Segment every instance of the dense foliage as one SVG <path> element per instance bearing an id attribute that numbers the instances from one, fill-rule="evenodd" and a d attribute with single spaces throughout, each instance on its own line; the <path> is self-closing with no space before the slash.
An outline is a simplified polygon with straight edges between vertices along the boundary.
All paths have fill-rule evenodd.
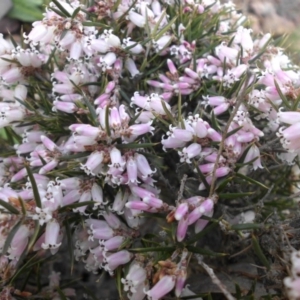
<path id="1" fill-rule="evenodd" d="M 265 267 L 269 267 L 255 235 L 243 230 L 255 230 L 272 226 L 268 222 L 271 215 L 291 206 L 291 183 L 288 179 L 293 164 L 297 163 L 300 146 L 300 123 L 299 100 L 300 72 L 278 46 L 273 43 L 270 34 L 254 39 L 249 28 L 243 27 L 245 19 L 231 3 L 225 4 L 210 0 L 168 0 L 72 1 L 54 0 L 47 8 L 42 21 L 34 22 L 32 29 L 19 44 L 0 39 L 0 125 L 3 130 L 0 170 L 1 240 L 2 255 L 0 259 L 2 295 L 46 299 L 64 299 L 77 293 L 73 288 L 60 288 L 59 275 L 53 272 L 47 287 L 36 284 L 36 288 L 28 291 L 26 287 L 27 281 L 39 282 L 41 267 L 58 252 L 66 241 L 73 269 L 83 264 L 87 270 L 96 274 L 106 272 L 116 277 L 120 297 L 132 299 L 162 299 L 166 294 L 180 298 L 194 294 L 185 286 L 190 262 L 197 262 L 208 271 L 205 257 L 226 255 L 225 250 L 215 252 L 197 244 L 198 238 L 213 235 L 211 228 L 220 225 L 224 232 L 234 232 L 240 240 L 249 239 Z M 297 272 L 285 281 L 291 298 L 297 296 Z M 226 298 L 232 299 L 225 287 Z"/>

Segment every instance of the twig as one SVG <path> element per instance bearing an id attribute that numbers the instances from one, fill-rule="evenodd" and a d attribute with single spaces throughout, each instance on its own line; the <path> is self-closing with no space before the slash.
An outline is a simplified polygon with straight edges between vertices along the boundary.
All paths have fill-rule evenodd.
<path id="1" fill-rule="evenodd" d="M 230 260 L 232 258 L 238 256 L 246 252 L 250 249 L 251 249 L 252 245 L 251 243 L 250 245 L 238 252 L 233 254 L 230 256 L 229 257 Z"/>
<path id="2" fill-rule="evenodd" d="M 184 187 L 187 179 L 187 175 L 185 173 L 182 178 L 180 188 L 178 192 L 178 197 L 176 201 L 176 204 L 178 204 L 178 202 L 182 199 L 184 190 Z"/>
<path id="3" fill-rule="evenodd" d="M 216 285 L 217 285 L 224 295 L 228 300 L 236 300 L 236 298 L 232 296 L 230 292 L 228 291 L 226 287 L 218 278 L 215 274 L 212 268 L 211 268 L 206 264 L 203 261 L 201 256 L 200 256 L 198 257 L 197 257 L 199 265 L 201 265 L 205 270 L 208 274 L 212 280 L 212 282 Z"/>

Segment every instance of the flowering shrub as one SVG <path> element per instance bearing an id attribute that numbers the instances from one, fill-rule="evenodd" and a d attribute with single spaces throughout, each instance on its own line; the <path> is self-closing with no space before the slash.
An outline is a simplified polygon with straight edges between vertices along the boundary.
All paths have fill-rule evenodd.
<path id="1" fill-rule="evenodd" d="M 116 277 L 120 296 L 130 299 L 162 299 L 166 294 L 182 297 L 194 294 L 185 286 L 190 262 L 221 255 L 197 244 L 198 238 L 211 235 L 211 224 L 203 231 L 210 221 L 213 226 L 220 224 L 224 231 L 236 231 L 242 238 L 256 242 L 256 236 L 240 230 L 258 229 L 261 224 L 273 210 L 272 205 L 260 205 L 264 196 L 283 210 L 288 201 L 280 201 L 290 188 L 287 176 L 300 151 L 300 112 L 298 112 L 300 73 L 280 48 L 272 44 L 270 33 L 254 40 L 249 29 L 243 27 L 245 18 L 235 10 L 234 5 L 211 0 L 169 0 L 73 1 L 53 0 L 47 8 L 42 21 L 35 22 L 32 29 L 19 46 L 0 37 L 0 72 L 1 80 L 0 125 L 4 131 L 0 168 L 1 242 L 1 273 L 2 295 L 25 296 L 26 280 L 22 290 L 16 283 L 21 277 L 58 252 L 66 239 L 74 268 L 83 263 L 88 271 L 98 274 L 104 271 Z M 60 289 L 59 274 L 52 273 L 48 287 L 27 292 L 30 297 L 54 299 L 75 295 L 73 288 Z M 229 221 L 213 213 L 223 207 L 236 216 Z M 245 212 L 239 216 L 234 208 Z"/>

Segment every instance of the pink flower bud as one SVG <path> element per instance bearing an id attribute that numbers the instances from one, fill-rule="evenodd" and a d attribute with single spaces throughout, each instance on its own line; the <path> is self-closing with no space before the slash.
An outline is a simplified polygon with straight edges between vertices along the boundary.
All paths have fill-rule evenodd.
<path id="1" fill-rule="evenodd" d="M 179 242 L 183 241 L 186 235 L 189 223 L 189 217 L 190 216 L 186 215 L 184 217 L 180 219 L 178 224 L 176 236 L 177 236 L 178 243 Z"/>
<path id="2" fill-rule="evenodd" d="M 76 190 L 72 190 L 67 193 L 63 198 L 63 206 L 69 205 L 78 201 L 79 201 L 80 197 L 81 194 L 80 194 L 79 190 L 75 189 Z"/>
<path id="3" fill-rule="evenodd" d="M 125 240 L 125 237 L 121 236 L 116 236 L 114 237 L 113 237 L 103 243 L 105 250 L 106 251 L 110 251 L 118 249 L 122 244 Z"/>
<path id="4" fill-rule="evenodd" d="M 24 168 L 19 171 L 13 176 L 12 175 L 11 182 L 16 182 L 22 179 L 27 175 L 27 171 L 26 168 Z"/>
<path id="5" fill-rule="evenodd" d="M 254 134 L 251 132 L 239 132 L 237 137 L 237 141 L 241 143 L 247 143 L 253 141 L 254 137 Z"/>
<path id="6" fill-rule="evenodd" d="M 108 211 L 109 212 L 105 212 L 102 214 L 109 226 L 113 228 L 114 229 L 118 229 L 121 225 L 120 219 L 114 214 L 112 212 Z"/>
<path id="7" fill-rule="evenodd" d="M 188 142 L 192 140 L 193 138 L 193 134 L 192 132 L 185 129 L 176 128 L 171 130 L 171 137 L 177 139 L 181 141 Z"/>
<path id="8" fill-rule="evenodd" d="M 54 101 L 53 100 L 53 104 L 54 106 L 52 110 L 54 111 L 58 110 L 67 113 L 73 113 L 78 110 L 78 108 L 75 103 L 70 102 Z"/>
<path id="9" fill-rule="evenodd" d="M 92 230 L 92 233 L 90 238 L 93 242 L 94 238 L 101 240 L 107 240 L 113 237 L 114 236 L 114 232 L 112 228 L 108 227 L 103 227 L 105 228 L 97 228 Z"/>
<path id="10" fill-rule="evenodd" d="M 175 65 L 171 59 L 167 59 L 167 63 L 170 73 L 174 75 L 177 74 L 177 69 Z"/>
<path id="11" fill-rule="evenodd" d="M 230 105 L 229 103 L 225 103 L 220 105 L 219 105 L 214 108 L 213 111 L 216 116 L 217 116 L 223 113 L 228 110 L 228 109 Z"/>
<path id="12" fill-rule="evenodd" d="M 138 135 L 136 136 L 142 135 L 149 132 L 153 135 L 153 132 L 152 132 L 155 128 L 151 126 L 152 122 L 151 120 L 150 122 L 149 122 L 145 124 L 138 124 L 129 126 L 130 133 L 133 135 Z"/>
<path id="13" fill-rule="evenodd" d="M 57 159 L 54 159 L 48 163 L 41 168 L 40 167 L 39 174 L 45 174 L 49 172 L 55 168 L 56 168 L 59 162 Z"/>
<path id="14" fill-rule="evenodd" d="M 16 153 L 19 155 L 31 152 L 36 148 L 37 144 L 35 143 L 25 143 L 15 146 L 15 149 L 17 149 Z"/>
<path id="15" fill-rule="evenodd" d="M 197 80 L 198 78 L 199 80 L 199 76 L 198 73 L 197 73 L 191 69 L 189 68 L 185 68 L 184 72 L 190 77 Z"/>
<path id="16" fill-rule="evenodd" d="M 118 266 L 128 263 L 131 259 L 132 257 L 131 253 L 126 250 L 122 250 L 122 251 L 117 252 L 106 257 L 106 260 L 108 264 L 109 270 L 111 271 L 115 270 Z"/>
<path id="17" fill-rule="evenodd" d="M 184 146 L 186 142 L 178 139 L 176 138 L 170 137 L 166 139 L 163 139 L 161 142 L 161 145 L 162 143 L 164 149 L 167 148 L 177 148 L 182 147 Z"/>
<path id="18" fill-rule="evenodd" d="M 144 211 L 148 211 L 150 210 L 150 206 L 145 203 L 146 202 L 140 201 L 131 201 L 125 204 L 126 207 L 134 210 Z"/>
<path id="19" fill-rule="evenodd" d="M 181 220 L 186 214 L 188 211 L 188 204 L 186 202 L 179 204 L 179 205 L 176 209 L 175 214 L 174 216 L 177 221 Z"/>
<path id="20" fill-rule="evenodd" d="M 157 208 L 161 208 L 163 204 L 163 201 L 160 199 L 153 197 L 145 197 L 143 198 L 143 202 L 144 202 L 151 207 Z"/>
<path id="21" fill-rule="evenodd" d="M 129 186 L 130 188 L 132 193 L 137 196 L 143 199 L 146 197 L 148 198 L 155 197 L 155 194 L 152 192 L 148 190 L 143 188 L 136 185 L 131 185 Z"/>
<path id="22" fill-rule="evenodd" d="M 114 81 L 112 81 L 108 82 L 108 83 L 104 92 L 106 93 L 104 94 L 108 94 L 110 93 L 114 90 L 115 86 L 116 85 Z"/>
<path id="23" fill-rule="evenodd" d="M 217 178 L 225 176 L 229 174 L 231 170 L 230 168 L 225 166 L 226 167 L 223 167 L 217 168 L 215 174 Z"/>
<path id="24" fill-rule="evenodd" d="M 216 131 L 212 128 L 209 128 L 207 131 L 209 138 L 210 138 L 214 141 L 219 142 L 223 139 L 222 138 L 221 134 Z"/>
<path id="25" fill-rule="evenodd" d="M 213 163 L 209 163 L 207 164 L 199 165 L 199 168 L 202 173 L 209 173 L 213 171 L 215 164 Z"/>
<path id="26" fill-rule="evenodd" d="M 197 137 L 201 138 L 205 138 L 207 136 L 208 132 L 207 128 L 202 120 L 199 120 L 198 122 L 193 125 L 195 132 L 197 136 Z"/>
<path id="27" fill-rule="evenodd" d="M 116 129 L 122 128 L 121 127 L 121 121 L 118 109 L 117 107 L 112 107 L 114 108 L 111 108 L 110 112 L 110 116 L 109 121 L 111 128 Z"/>

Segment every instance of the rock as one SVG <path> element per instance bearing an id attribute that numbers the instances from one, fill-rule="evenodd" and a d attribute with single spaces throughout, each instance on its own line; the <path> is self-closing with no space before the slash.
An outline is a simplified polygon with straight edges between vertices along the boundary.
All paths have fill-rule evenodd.
<path id="1" fill-rule="evenodd" d="M 11 0 L 1 0 L 1 7 L 0 14 L 0 18 L 1 20 L 3 16 L 4 17 L 12 7 L 12 3 Z"/>
<path id="2" fill-rule="evenodd" d="M 292 33 L 300 24 L 300 17 L 299 13 L 300 7 L 300 0 L 288 0 L 290 1 L 282 0 L 232 0 L 236 5 L 237 9 L 241 10 L 244 14 L 248 16 L 251 24 L 253 31 L 257 33 L 266 32 L 270 32 L 275 36 L 279 36 L 288 33 Z M 221 2 L 229 2 L 224 0 Z"/>
<path id="3" fill-rule="evenodd" d="M 14 19 L 11 19 L 7 17 L 5 17 L 0 20 L 0 33 L 4 34 L 11 33 L 19 33 L 20 29 L 20 22 Z"/>

